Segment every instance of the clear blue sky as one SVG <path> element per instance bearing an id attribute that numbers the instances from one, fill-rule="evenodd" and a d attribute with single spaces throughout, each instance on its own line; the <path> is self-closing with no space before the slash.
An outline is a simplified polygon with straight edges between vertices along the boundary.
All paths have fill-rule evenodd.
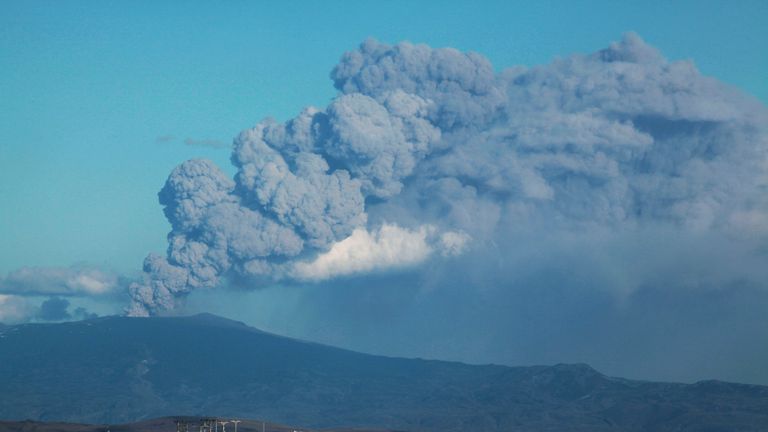
<path id="1" fill-rule="evenodd" d="M 342 54 L 369 36 L 389 43 L 404 40 L 477 51 L 488 57 L 498 69 L 518 64 L 533 65 L 575 52 L 590 52 L 606 46 L 626 31 L 635 31 L 671 59 L 692 58 L 704 73 L 734 85 L 768 102 L 768 1 L 483 2 L 342 1 L 326 2 L 1 1 L 0 22 L 0 274 L 23 265 L 67 265 L 78 262 L 101 264 L 123 271 L 137 270 L 148 250 L 163 251 L 168 227 L 155 196 L 172 167 L 190 157 L 209 157 L 226 168 L 229 150 L 186 146 L 180 142 L 187 138 L 229 141 L 238 132 L 268 115 L 284 120 L 308 104 L 325 105 L 335 93 L 327 74 Z M 159 143 L 157 136 L 176 136 L 176 141 Z"/>

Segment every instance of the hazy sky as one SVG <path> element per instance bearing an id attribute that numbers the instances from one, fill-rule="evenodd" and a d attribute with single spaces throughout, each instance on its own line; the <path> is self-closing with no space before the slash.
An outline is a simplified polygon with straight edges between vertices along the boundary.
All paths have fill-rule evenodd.
<path id="1" fill-rule="evenodd" d="M 585 361 L 606 372 L 636 377 L 679 380 L 715 378 L 768 383 L 768 358 L 766 256 L 765 104 L 768 100 L 768 3 L 759 1 L 723 2 L 448 2 L 19 2 L 7 1 L 0 19 L 0 264 L 0 321 L 77 318 L 96 313 L 119 313 L 131 303 L 123 288 L 143 278 L 132 294 L 141 311 L 162 312 L 172 299 L 157 295 L 159 282 L 167 292 L 182 267 L 183 295 L 194 289 L 183 311 L 212 311 L 273 331 L 377 353 L 514 364 Z M 310 121 L 298 114 L 309 105 L 321 110 L 312 139 L 288 136 L 278 124 L 262 124 L 232 147 L 233 137 L 264 119 Z M 273 172 L 259 164 L 263 143 L 279 151 L 268 153 L 297 177 L 281 191 L 259 183 Z M 216 214 L 187 214 L 188 182 L 215 195 Z M 222 242 L 229 242 L 212 261 L 193 262 L 200 247 Z M 194 157 L 212 160 L 176 169 L 165 191 L 166 216 L 157 196 L 175 166 Z M 384 78 L 371 71 L 391 58 L 407 65 Z M 322 164 L 351 171 L 351 179 L 319 175 Z M 401 40 L 430 46 L 419 48 L 390 52 Z M 178 253 L 165 262 L 171 228 Z M 461 88 L 430 88 L 446 76 Z M 290 203 L 294 196 L 323 197 L 319 202 Z M 358 257 L 354 267 L 337 260 L 347 252 Z M 150 251 L 159 254 L 142 273 L 142 262 Z M 444 47 L 480 53 L 476 56 L 432 49 Z M 657 92 L 635 92 L 631 79 Z M 289 146 L 297 146 L 308 158 L 294 157 Z M 364 140 L 370 135 L 388 136 L 382 143 Z M 382 150 L 396 163 L 374 159 Z M 426 72 L 412 65 L 428 57 Z"/>

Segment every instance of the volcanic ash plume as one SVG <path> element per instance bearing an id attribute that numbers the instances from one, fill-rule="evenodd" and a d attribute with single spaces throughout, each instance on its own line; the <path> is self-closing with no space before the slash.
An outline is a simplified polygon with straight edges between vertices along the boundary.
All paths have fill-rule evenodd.
<path id="1" fill-rule="evenodd" d="M 344 55 L 330 75 L 339 94 L 324 110 L 310 107 L 283 124 L 267 119 L 236 137 L 231 159 L 238 171 L 233 180 L 208 160 L 187 160 L 172 172 L 158 198 L 172 227 L 166 256 L 151 255 L 145 260 L 143 279 L 131 285 L 131 315 L 147 315 L 172 310 L 194 289 L 215 287 L 230 279 L 255 287 L 275 281 L 313 281 L 417 266 L 425 261 L 458 259 L 468 248 L 486 248 L 514 228 L 541 223 L 553 229 L 598 225 L 610 231 L 660 223 L 691 231 L 724 230 L 768 231 L 768 114 L 765 106 L 719 81 L 701 75 L 690 61 L 671 62 L 631 33 L 605 49 L 589 55 L 575 55 L 533 68 L 513 67 L 496 74 L 490 62 L 478 54 L 404 43 L 391 46 L 370 40 Z"/>

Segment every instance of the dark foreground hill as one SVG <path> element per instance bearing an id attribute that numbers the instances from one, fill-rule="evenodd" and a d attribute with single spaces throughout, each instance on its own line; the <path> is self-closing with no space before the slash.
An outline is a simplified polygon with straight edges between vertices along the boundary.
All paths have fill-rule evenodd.
<path id="1" fill-rule="evenodd" d="M 108 424 L 125 423 L 162 416 L 193 415 L 266 419 L 309 428 L 362 427 L 419 431 L 730 431 L 768 431 L 768 387 L 709 381 L 689 385 L 636 381 L 607 377 L 585 365 L 566 365 L 523 367 L 475 366 L 458 363 L 372 356 L 268 334 L 236 322 L 208 315 L 174 318 L 136 318 L 110 317 L 72 323 L 7 326 L 0 329 L 0 418 Z"/>
<path id="2" fill-rule="evenodd" d="M 128 424 L 114 425 L 103 425 L 51 422 L 38 422 L 29 420 L 23 421 L 0 421 L 0 432 L 129 432 L 176 432 L 176 421 L 186 421 L 191 432 L 199 432 L 200 418 L 182 417 L 166 417 L 154 419 L 146 420 Z M 237 432 L 378 432 L 389 432 L 384 430 L 356 429 L 323 429 L 322 431 L 293 427 L 255 420 L 241 420 L 238 424 Z M 225 429 L 230 432 L 234 430 L 234 424 L 230 423 Z M 222 431 L 220 425 L 218 430 Z"/>

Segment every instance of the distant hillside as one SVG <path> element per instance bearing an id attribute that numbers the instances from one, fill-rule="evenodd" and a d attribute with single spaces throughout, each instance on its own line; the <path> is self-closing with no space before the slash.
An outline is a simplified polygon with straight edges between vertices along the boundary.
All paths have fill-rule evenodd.
<path id="1" fill-rule="evenodd" d="M 126 423 L 163 416 L 192 415 L 268 419 L 286 424 L 315 428 L 363 427 L 417 431 L 734 431 L 768 431 L 768 387 L 709 381 L 689 385 L 635 381 L 607 377 L 585 365 L 566 365 L 523 367 L 475 366 L 458 363 L 372 356 L 268 334 L 233 321 L 209 315 L 174 318 L 138 318 L 110 317 L 71 323 L 6 326 L 0 329 L 0 418 L 107 424 Z"/>

